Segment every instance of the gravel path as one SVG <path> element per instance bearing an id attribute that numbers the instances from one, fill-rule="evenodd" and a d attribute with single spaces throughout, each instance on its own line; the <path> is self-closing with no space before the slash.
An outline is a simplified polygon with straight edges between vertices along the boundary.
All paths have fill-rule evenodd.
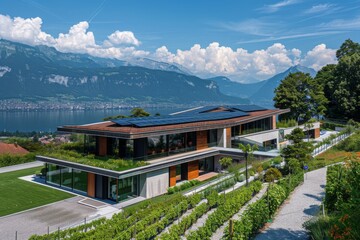
<path id="1" fill-rule="evenodd" d="M 217 208 L 214 208 L 212 209 L 206 213 L 200 218 L 186 231 L 184 235 L 186 236 L 187 235 L 192 231 L 194 231 L 203 226 L 205 223 L 209 215 L 213 213 Z M 187 238 L 183 238 L 181 239 L 185 239 Z"/>
<path id="2" fill-rule="evenodd" d="M 265 194 L 268 187 L 268 185 L 266 184 L 264 184 L 262 189 L 261 189 L 259 193 L 258 193 L 248 202 L 240 209 L 240 211 L 233 216 L 232 219 L 237 220 L 239 220 L 242 214 L 245 210 L 249 204 L 253 203 L 260 199 Z M 224 234 L 224 231 L 226 227 L 227 227 L 229 222 L 227 221 L 219 228 L 218 228 L 216 232 L 212 235 L 211 240 L 217 240 L 221 239 Z"/>
<path id="3" fill-rule="evenodd" d="M 285 203 L 276 216 L 272 224 L 264 231 L 256 237 L 256 240 L 281 239 L 308 239 L 309 237 L 302 225 L 306 221 L 314 216 L 320 209 L 321 202 L 325 194 L 324 190 L 326 182 L 326 168 L 322 168 L 317 170 L 310 172 L 305 175 L 305 180 L 302 185 L 295 189 L 289 200 Z"/>

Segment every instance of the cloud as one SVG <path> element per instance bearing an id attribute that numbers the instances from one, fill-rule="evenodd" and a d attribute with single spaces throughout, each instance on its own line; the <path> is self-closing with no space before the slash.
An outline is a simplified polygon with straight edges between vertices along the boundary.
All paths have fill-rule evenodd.
<path id="1" fill-rule="evenodd" d="M 55 42 L 54 38 L 50 35 L 46 33 L 41 30 L 42 23 L 42 19 L 38 17 L 34 18 L 29 18 L 25 19 L 20 17 L 15 17 L 13 20 L 10 16 L 0 15 L 0 21 L 1 25 L 0 32 L 0 38 L 2 38 L 13 41 L 16 41 L 31 45 L 53 45 Z"/>
<path id="2" fill-rule="evenodd" d="M 0 33 L 0 38 L 32 45 L 45 45 L 54 47 L 58 50 L 64 52 L 84 53 L 99 57 L 127 60 L 136 57 L 147 57 L 155 60 L 169 63 L 180 64 L 196 75 L 203 77 L 207 77 L 223 75 L 229 77 L 234 80 L 246 82 L 257 80 L 267 79 L 275 74 L 279 73 L 294 65 L 299 64 L 319 70 L 323 66 L 327 64 L 336 62 L 335 54 L 336 50 L 327 48 L 325 44 L 321 44 L 304 54 L 298 48 L 287 49 L 285 45 L 278 43 L 273 44 L 269 47 L 251 52 L 243 48 L 232 49 L 231 47 L 224 46 L 217 42 L 213 42 L 204 47 L 199 44 L 194 44 L 190 49 L 179 49 L 173 53 L 165 46 L 159 47 L 156 51 L 151 53 L 137 48 L 141 43 L 132 32 L 118 30 L 110 34 L 104 42 L 97 42 L 94 33 L 89 30 L 89 23 L 86 21 L 80 22 L 70 27 L 69 31 L 65 33 L 60 33 L 58 37 L 54 37 L 41 30 L 42 22 L 41 18 L 30 18 L 26 19 L 18 17 L 14 18 L 0 14 L 0 20 L 1 24 Z M 314 36 L 320 34 L 335 34 L 330 31 L 327 33 L 323 32 L 283 36 L 279 39 L 284 39 Z M 334 25 L 341 25 L 340 20 L 330 23 Z"/>
<path id="3" fill-rule="evenodd" d="M 305 12 L 303 13 L 308 14 L 323 13 L 328 11 L 334 7 L 335 6 L 334 4 L 330 4 L 326 3 L 327 4 L 321 4 L 315 5 L 305 11 Z"/>
<path id="4" fill-rule="evenodd" d="M 327 48 L 325 44 L 320 44 L 316 46 L 312 49 L 313 50 L 308 51 L 304 58 L 300 62 L 302 65 L 310 67 L 318 71 L 319 70 L 324 66 L 328 64 L 337 63 L 336 54 L 336 50 Z"/>
<path id="5" fill-rule="evenodd" d="M 106 42 L 112 45 L 121 45 L 126 44 L 138 46 L 140 45 L 140 41 L 136 38 L 132 32 L 128 31 L 122 31 L 122 32 L 117 30 L 115 32 L 108 36 L 108 41 Z"/>
<path id="6" fill-rule="evenodd" d="M 261 11 L 267 13 L 273 13 L 278 11 L 282 8 L 287 6 L 296 4 L 300 2 L 299 0 L 285 0 L 274 4 L 266 5 L 258 9 Z"/>
<path id="7" fill-rule="evenodd" d="M 71 26 L 67 33 L 60 33 L 57 38 L 56 38 L 41 30 L 42 26 L 42 19 L 38 17 L 25 19 L 20 17 L 11 18 L 11 16 L 0 15 L 0 20 L 1 24 L 0 33 L 0 38 L 18 42 L 34 46 L 39 45 L 44 45 L 54 47 L 59 51 L 63 52 L 84 53 L 100 57 L 124 59 L 134 57 L 148 56 L 149 52 L 137 49 L 134 47 L 127 45 L 139 46 L 140 42 L 131 31 L 120 31 L 118 30 L 108 36 L 107 40 L 100 44 L 97 44 L 94 33 L 88 30 L 90 26 L 87 21 L 83 21 Z"/>
<path id="8" fill-rule="evenodd" d="M 253 79 L 266 79 L 280 72 L 284 71 L 291 66 L 299 64 L 319 70 L 322 66 L 336 62 L 335 54 L 336 50 L 327 48 L 325 44 L 321 44 L 308 51 L 304 57 L 298 48 L 288 49 L 281 43 L 276 43 L 265 49 L 256 50 L 251 53 L 241 47 L 235 50 L 228 47 L 222 46 L 218 42 L 213 42 L 206 47 L 202 47 L 198 44 L 193 45 L 189 50 L 182 50 L 178 49 L 175 53 L 170 52 L 165 45 L 159 48 L 150 56 L 160 61 L 179 64 L 190 70 L 195 74 L 204 77 L 216 76 L 223 75 L 231 77 L 231 79 L 244 82 L 253 81 Z"/>
<path id="9" fill-rule="evenodd" d="M 290 39 L 306 38 L 307 37 L 322 36 L 331 35 L 345 33 L 342 31 L 321 31 L 317 32 L 307 33 L 303 33 L 288 35 L 280 36 L 268 37 L 255 39 L 245 40 L 247 41 L 242 41 L 236 42 L 239 44 L 252 43 L 267 42 L 283 40 Z"/>
<path id="10" fill-rule="evenodd" d="M 278 25 L 272 22 L 259 20 L 260 19 L 248 19 L 248 20 L 237 22 L 221 23 L 215 24 L 216 27 L 220 27 L 221 29 L 228 30 L 236 32 L 239 32 L 251 35 L 264 36 L 269 36 L 273 34 L 275 29 L 279 27 Z"/>
<path id="11" fill-rule="evenodd" d="M 317 26 L 317 28 L 321 29 L 325 29 L 325 30 L 329 29 L 338 30 L 358 30 L 360 27 L 360 17 L 355 17 L 357 18 L 349 19 L 336 19 L 326 23 L 323 23 Z"/>

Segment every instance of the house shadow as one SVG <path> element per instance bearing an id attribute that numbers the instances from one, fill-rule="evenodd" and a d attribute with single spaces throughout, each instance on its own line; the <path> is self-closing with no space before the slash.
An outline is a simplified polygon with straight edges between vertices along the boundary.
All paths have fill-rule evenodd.
<path id="1" fill-rule="evenodd" d="M 304 213 L 310 216 L 315 216 L 318 212 L 320 210 L 320 206 L 318 205 L 310 205 L 310 207 L 303 210 Z"/>
<path id="2" fill-rule="evenodd" d="M 321 193 L 320 195 L 314 195 L 312 194 L 304 193 L 305 196 L 312 198 L 321 202 L 323 199 L 325 195 L 325 193 Z"/>
<path id="3" fill-rule="evenodd" d="M 307 233 L 307 231 L 303 230 L 292 230 L 280 228 L 275 228 L 277 229 L 268 229 L 264 232 L 257 235 L 254 239 L 259 240 L 273 240 L 278 239 L 285 240 L 304 239 L 310 239 Z"/>

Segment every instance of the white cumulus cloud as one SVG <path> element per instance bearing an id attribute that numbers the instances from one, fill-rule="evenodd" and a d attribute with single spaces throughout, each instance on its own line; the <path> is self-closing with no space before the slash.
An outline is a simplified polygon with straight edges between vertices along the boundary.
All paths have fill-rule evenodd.
<path id="1" fill-rule="evenodd" d="M 118 30 L 108 36 L 108 40 L 107 43 L 109 43 L 112 45 L 121 45 L 126 44 L 138 46 L 140 45 L 140 41 L 135 37 L 133 32 L 127 31 L 118 31 Z"/>
<path id="2" fill-rule="evenodd" d="M 234 49 L 228 46 L 224 46 L 217 42 L 213 42 L 206 46 L 195 44 L 190 49 L 179 49 L 172 53 L 166 46 L 162 46 L 151 53 L 138 48 L 142 44 L 135 36 L 133 32 L 118 30 L 110 34 L 104 42 L 100 43 L 96 41 L 95 34 L 89 30 L 89 23 L 85 21 L 76 24 L 70 27 L 69 31 L 65 33 L 61 33 L 56 37 L 50 35 L 42 30 L 42 20 L 38 17 L 25 19 L 20 17 L 13 18 L 0 14 L 0 38 L 32 45 L 45 45 L 54 47 L 58 50 L 63 52 L 86 53 L 93 56 L 126 60 L 136 57 L 147 57 L 155 60 L 169 63 L 180 64 L 196 75 L 202 77 L 221 76 L 227 76 L 236 81 L 250 82 L 265 79 L 283 71 L 292 66 L 298 64 L 318 70 L 322 67 L 327 64 L 336 62 L 336 50 L 327 48 L 325 44 L 318 45 L 304 54 L 297 48 L 288 49 L 284 44 L 276 43 L 266 48 L 256 50 L 251 52 L 243 48 Z M 48 81 L 59 82 L 66 85 L 66 79 L 52 78 Z M 276 7 L 281 7 L 298 1 L 284 1 Z"/>
<path id="3" fill-rule="evenodd" d="M 324 66 L 328 64 L 330 64 L 337 63 L 336 52 L 336 50 L 327 48 L 325 44 L 320 44 L 316 46 L 312 49 L 313 50 L 308 51 L 304 58 L 301 60 L 300 64 L 304 65 L 305 66 L 310 67 L 318 71 L 319 70 Z"/>

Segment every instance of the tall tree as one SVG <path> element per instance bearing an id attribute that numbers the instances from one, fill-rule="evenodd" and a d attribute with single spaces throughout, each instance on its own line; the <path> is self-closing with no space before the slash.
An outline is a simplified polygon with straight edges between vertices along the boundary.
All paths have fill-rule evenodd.
<path id="1" fill-rule="evenodd" d="M 321 115 L 325 113 L 326 109 L 325 103 L 326 105 L 327 100 L 324 96 L 323 91 L 320 85 L 315 81 L 314 81 L 310 75 L 300 72 L 296 72 L 288 75 L 280 84 L 275 90 L 275 95 L 274 99 L 275 103 L 275 107 L 280 108 L 290 108 L 290 113 L 285 117 L 292 118 L 297 120 L 301 119 L 305 121 L 309 120 L 312 116 L 317 115 Z"/>
<path id="2" fill-rule="evenodd" d="M 338 59 L 339 61 L 342 57 L 347 56 L 351 56 L 352 54 L 359 53 L 360 51 L 360 44 L 352 41 L 351 39 L 347 39 L 336 52 L 336 56 Z"/>
<path id="3" fill-rule="evenodd" d="M 291 140 L 292 144 L 285 147 L 282 151 L 282 155 L 287 163 L 291 160 L 293 159 L 297 159 L 302 166 L 303 166 L 305 162 L 306 162 L 312 158 L 311 154 L 313 150 L 313 147 L 311 143 L 302 141 L 304 140 L 305 135 L 302 129 L 298 128 L 295 128 L 290 134 L 286 135 L 286 139 Z"/>
<path id="4" fill-rule="evenodd" d="M 253 145 L 247 144 L 248 145 L 239 144 L 239 149 L 241 149 L 245 156 L 245 164 L 246 180 L 246 186 L 248 186 L 248 166 L 249 154 L 250 156 L 253 152 L 258 150 L 258 146 L 257 145 Z"/>

